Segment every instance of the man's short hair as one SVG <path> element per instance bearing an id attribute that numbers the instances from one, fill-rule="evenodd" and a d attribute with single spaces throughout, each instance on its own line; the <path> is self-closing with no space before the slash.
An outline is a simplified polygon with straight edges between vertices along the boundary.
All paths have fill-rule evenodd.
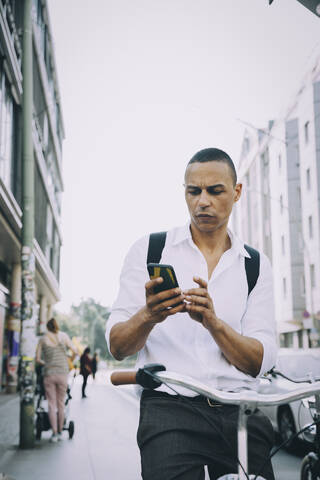
<path id="1" fill-rule="evenodd" d="M 234 164 L 232 160 L 228 154 L 222 150 L 215 148 L 207 148 L 199 151 L 194 155 L 188 163 L 187 168 L 190 164 L 197 163 L 203 163 L 213 161 L 226 163 L 229 166 L 234 186 L 237 182 L 237 175 Z"/>

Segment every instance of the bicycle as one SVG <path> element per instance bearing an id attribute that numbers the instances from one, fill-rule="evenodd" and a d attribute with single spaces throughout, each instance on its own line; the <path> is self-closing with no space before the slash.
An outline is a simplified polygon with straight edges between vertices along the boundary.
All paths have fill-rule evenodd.
<path id="1" fill-rule="evenodd" d="M 300 480 L 320 480 L 320 393 L 316 394 L 314 402 L 312 400 L 308 400 L 310 412 L 314 409 L 314 413 L 312 413 L 314 424 L 303 428 L 305 435 L 308 435 L 312 445 L 312 451 L 305 455 L 302 461 L 300 473 Z M 277 370 L 273 369 L 270 373 L 272 376 L 277 375 L 291 382 L 299 384 L 302 383 L 310 383 L 314 385 L 314 383 L 320 380 L 320 377 L 313 378 L 312 376 L 302 377 L 294 379 Z M 298 436 L 300 432 L 299 432 L 294 436 Z"/>
<path id="2" fill-rule="evenodd" d="M 247 435 L 247 420 L 250 414 L 254 412 L 259 406 L 279 405 L 306 398 L 316 394 L 319 401 L 320 393 L 320 382 L 306 385 L 304 387 L 288 393 L 272 394 L 267 395 L 251 391 L 243 391 L 235 393 L 221 391 L 207 386 L 190 377 L 173 372 L 166 372 L 164 365 L 152 364 L 145 366 L 142 370 L 126 372 L 116 371 L 111 374 L 111 383 L 114 385 L 139 384 L 144 387 L 148 386 L 148 377 L 154 379 L 153 388 L 156 388 L 163 383 L 168 386 L 173 385 L 181 386 L 207 398 L 221 403 L 230 404 L 239 406 L 238 426 L 238 473 L 231 473 L 220 478 L 217 480 L 266 480 L 258 474 L 247 474 L 248 466 Z M 305 462 L 306 466 L 303 471 L 308 475 L 300 478 L 303 480 L 316 480 L 320 479 L 320 472 L 315 470 L 319 461 L 319 455 L 314 463 L 315 456 L 308 457 Z M 319 433 L 319 420 L 316 420 L 317 435 Z M 307 430 L 311 427 L 307 425 L 303 430 Z M 282 445 L 271 455 L 273 455 L 284 445 Z M 320 413 L 318 401 L 316 408 Z M 313 476 L 307 476 L 314 471 Z"/>

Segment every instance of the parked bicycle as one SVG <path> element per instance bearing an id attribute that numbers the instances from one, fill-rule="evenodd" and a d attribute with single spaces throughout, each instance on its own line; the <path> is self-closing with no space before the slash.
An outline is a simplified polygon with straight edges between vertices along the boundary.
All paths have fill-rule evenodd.
<path id="1" fill-rule="evenodd" d="M 250 414 L 254 412 L 256 408 L 262 406 L 279 405 L 309 397 L 315 394 L 316 398 L 315 405 L 316 414 L 314 423 L 305 427 L 302 430 L 311 432 L 312 426 L 316 426 L 316 431 L 317 445 L 315 451 L 310 453 L 303 459 L 301 473 L 301 480 L 320 480 L 319 459 L 319 450 L 320 410 L 319 406 L 320 390 L 320 382 L 313 382 L 290 392 L 275 394 L 261 394 L 254 391 L 243 391 L 235 393 L 226 392 L 211 388 L 203 384 L 192 378 L 173 372 L 169 372 L 165 371 L 165 366 L 153 364 L 138 370 L 138 372 L 125 372 L 117 371 L 112 373 L 111 377 L 111 381 L 113 385 L 139 384 L 145 388 L 150 382 L 150 376 L 154 381 L 154 389 L 163 383 L 172 388 L 172 385 L 181 386 L 206 397 L 211 400 L 227 404 L 239 405 L 238 430 L 238 473 L 231 473 L 220 478 L 217 480 L 265 480 L 260 474 L 252 475 L 248 474 L 247 426 L 247 420 Z M 282 443 L 272 454 L 273 456 L 283 445 Z M 261 465 L 262 472 L 264 465 Z M 298 379 L 299 384 L 302 379 Z"/>

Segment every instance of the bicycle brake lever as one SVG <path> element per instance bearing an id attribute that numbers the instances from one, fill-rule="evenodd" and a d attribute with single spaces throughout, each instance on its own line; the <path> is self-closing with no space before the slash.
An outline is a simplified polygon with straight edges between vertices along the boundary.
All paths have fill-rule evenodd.
<path id="1" fill-rule="evenodd" d="M 136 376 L 136 383 L 147 389 L 155 389 L 161 386 L 162 382 L 153 378 L 152 374 L 157 372 L 166 370 L 166 369 L 165 365 L 153 363 L 155 364 L 148 364 L 138 370 Z"/>

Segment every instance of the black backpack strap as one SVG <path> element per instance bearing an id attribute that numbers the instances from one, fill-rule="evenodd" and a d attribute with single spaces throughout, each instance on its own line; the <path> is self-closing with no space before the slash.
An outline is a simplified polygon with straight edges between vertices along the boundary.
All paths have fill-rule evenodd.
<path id="1" fill-rule="evenodd" d="M 249 254 L 250 254 L 251 258 L 245 256 L 245 267 L 247 279 L 248 287 L 248 297 L 255 286 L 260 272 L 260 255 L 258 251 L 251 247 L 245 244 L 244 247 Z"/>
<path id="2" fill-rule="evenodd" d="M 149 242 L 147 260 L 147 264 L 150 263 L 160 263 L 160 261 L 163 249 L 165 245 L 167 232 L 159 232 L 155 233 L 151 233 L 149 237 Z"/>

